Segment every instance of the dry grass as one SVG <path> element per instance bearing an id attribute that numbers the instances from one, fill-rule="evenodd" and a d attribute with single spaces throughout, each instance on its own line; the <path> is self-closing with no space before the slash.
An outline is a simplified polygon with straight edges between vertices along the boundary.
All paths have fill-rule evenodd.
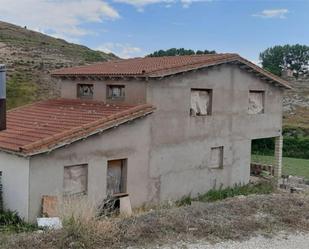
<path id="1" fill-rule="evenodd" d="M 198 238 L 213 241 L 229 239 L 244 239 L 259 234 L 270 235 L 283 230 L 290 231 L 309 231 L 309 196 L 284 194 L 274 194 L 270 195 L 254 195 L 246 197 L 236 197 L 213 203 L 194 203 L 190 206 L 176 207 L 166 209 L 154 210 L 128 218 L 105 218 L 99 219 L 86 217 L 81 223 L 81 218 L 66 219 L 64 230 L 34 234 L 28 234 L 17 237 L 11 237 L 4 248 L 46 248 L 50 249 L 57 248 L 119 248 L 131 245 L 144 245 L 154 243 L 162 243 L 184 239 L 190 240 Z"/>
<path id="2" fill-rule="evenodd" d="M 88 223 L 90 221 L 96 216 L 97 210 L 96 205 L 85 196 L 71 196 L 65 197 L 61 195 L 58 195 L 57 199 L 58 201 L 57 212 L 59 216 L 62 220 L 66 220 L 70 219 L 79 220 L 84 223 Z"/>
<path id="3" fill-rule="evenodd" d="M 297 127 L 309 128 L 309 108 L 307 107 L 301 107 L 297 106 L 293 112 L 293 114 L 285 114 L 283 118 L 284 125 L 288 126 Z"/>

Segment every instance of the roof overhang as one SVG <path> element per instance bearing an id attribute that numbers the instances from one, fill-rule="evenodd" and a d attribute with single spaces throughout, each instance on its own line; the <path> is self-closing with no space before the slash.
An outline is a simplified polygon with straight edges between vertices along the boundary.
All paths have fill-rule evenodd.
<path id="1" fill-rule="evenodd" d="M 103 118 L 100 120 L 98 120 L 62 133 L 49 137 L 22 147 L 15 151 L 4 148 L 0 148 L 0 152 L 1 151 L 23 157 L 29 157 L 41 154 L 48 153 L 71 144 L 88 138 L 97 134 L 100 134 L 104 132 L 133 121 L 140 118 L 144 118 L 154 112 L 156 108 L 149 104 L 144 104 L 133 109 L 116 114 L 111 117 Z M 53 142 L 56 140 L 58 142 Z"/>

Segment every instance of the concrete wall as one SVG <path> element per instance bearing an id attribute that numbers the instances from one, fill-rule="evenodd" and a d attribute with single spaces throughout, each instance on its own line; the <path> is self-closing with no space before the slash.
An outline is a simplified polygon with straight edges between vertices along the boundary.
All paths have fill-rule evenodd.
<path id="1" fill-rule="evenodd" d="M 20 216 L 26 219 L 28 218 L 29 192 L 29 159 L 10 154 L 4 152 L 0 152 L 0 171 L 2 172 L 3 198 L 4 208 L 14 211 L 17 211 Z"/>
<path id="2" fill-rule="evenodd" d="M 142 103 L 146 103 L 146 82 L 135 80 L 116 80 L 118 81 L 112 80 L 104 80 L 100 81 L 88 80 L 62 80 L 61 83 L 61 98 L 69 98 L 73 99 L 77 98 L 77 85 L 83 83 L 81 84 L 85 84 L 89 83 L 94 85 L 94 95 L 93 99 L 99 101 L 103 101 L 109 103 L 120 103 L 116 100 L 111 100 L 106 98 L 107 92 L 106 94 L 107 85 L 125 85 L 125 96 L 124 100 L 121 100 L 121 103 L 138 104 Z"/>
<path id="3" fill-rule="evenodd" d="M 93 200 L 101 200 L 105 197 L 107 160 L 128 158 L 128 173 L 127 190 L 131 197 L 133 206 L 138 206 L 146 202 L 156 202 L 169 199 L 177 199 L 189 194 L 193 196 L 205 192 L 214 187 L 234 185 L 236 183 L 245 183 L 249 182 L 251 150 L 251 139 L 279 136 L 281 132 L 282 116 L 282 90 L 260 80 L 250 73 L 240 70 L 237 66 L 226 65 L 153 81 L 148 83 L 139 81 L 130 81 L 126 82 L 128 102 L 142 102 L 146 100 L 156 106 L 157 110 L 149 116 L 109 131 L 50 153 L 32 157 L 30 164 L 30 188 L 29 217 L 32 221 L 40 212 L 41 199 L 42 195 L 56 195 L 63 192 L 63 166 L 88 163 L 88 196 Z M 212 116 L 190 117 L 190 95 L 191 88 L 212 89 Z M 265 114 L 248 115 L 249 90 L 265 90 Z M 223 169 L 214 169 L 210 167 L 210 159 L 211 147 L 224 146 Z M 77 82 L 63 82 L 62 97 L 75 98 Z M 96 82 L 95 87 L 95 99 L 105 101 L 105 82 Z M 117 84 L 123 82 L 112 81 Z"/>
<path id="4" fill-rule="evenodd" d="M 153 182 L 153 200 L 176 199 L 189 194 L 194 195 L 205 192 L 213 187 L 228 186 L 238 183 L 245 183 L 249 182 L 251 150 L 251 139 L 278 136 L 281 132 L 282 104 L 281 105 L 282 91 L 262 81 L 251 74 L 241 70 L 236 66 L 227 65 L 172 77 L 157 81 L 150 82 L 147 93 L 148 101 L 158 108 L 152 116 L 152 142 L 150 162 L 150 177 Z M 212 116 L 200 116 L 194 117 L 190 116 L 190 88 L 213 89 Z M 256 115 L 248 115 L 249 90 L 265 90 L 265 113 Z M 223 169 L 211 169 L 209 164 L 211 147 L 224 146 L 224 164 Z"/>
<path id="5" fill-rule="evenodd" d="M 41 201 L 42 195 L 58 195 L 63 193 L 63 182 L 64 166 L 74 165 L 88 163 L 88 195 L 89 199 L 95 202 L 101 202 L 105 196 L 106 198 L 107 160 L 122 159 L 127 158 L 127 191 L 130 195 L 133 207 L 141 205 L 148 200 L 148 163 L 149 155 L 150 133 L 149 116 L 107 131 L 100 135 L 95 135 L 85 140 L 70 145 L 64 148 L 56 150 L 48 154 L 37 155 L 31 158 L 30 165 L 30 185 L 29 218 L 32 222 L 40 213 Z"/>

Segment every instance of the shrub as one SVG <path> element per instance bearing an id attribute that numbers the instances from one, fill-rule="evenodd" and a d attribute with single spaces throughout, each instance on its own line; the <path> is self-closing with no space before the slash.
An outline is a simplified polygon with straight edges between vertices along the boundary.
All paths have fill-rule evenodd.
<path id="1" fill-rule="evenodd" d="M 182 199 L 176 201 L 176 206 L 180 207 L 181 206 L 187 205 L 191 205 L 191 203 L 193 200 L 190 195 L 189 196 L 185 196 L 181 198 Z"/>
<path id="2" fill-rule="evenodd" d="M 275 188 L 274 189 L 274 184 L 270 182 L 263 181 L 263 182 L 256 183 L 254 184 L 250 183 L 246 185 L 241 185 L 239 184 L 232 187 L 223 188 L 222 186 L 218 189 L 213 189 L 204 194 L 200 194 L 197 198 L 191 198 L 191 196 L 185 196 L 176 202 L 176 206 L 192 205 L 191 204 L 192 201 L 211 202 L 219 200 L 222 200 L 231 197 L 243 195 L 246 196 L 252 194 L 269 194 L 273 192 Z"/>
<path id="3" fill-rule="evenodd" d="M 283 142 L 283 156 L 286 157 L 291 157 L 309 159 L 309 139 L 308 137 L 296 136 L 285 136 Z M 252 152 L 253 154 L 262 155 L 266 155 L 270 156 L 274 155 L 274 149 L 275 143 L 274 138 L 264 138 L 266 139 L 261 139 L 253 140 L 252 145 Z"/>
<path id="4" fill-rule="evenodd" d="M 215 201 L 225 199 L 231 197 L 242 195 L 246 196 L 252 194 L 269 194 L 273 192 L 274 190 L 274 186 L 272 183 L 266 182 L 261 182 L 256 184 L 238 185 L 233 186 L 235 187 L 231 187 L 223 188 L 221 186 L 218 190 L 214 189 L 213 189 L 209 191 L 205 194 L 203 195 L 199 195 L 197 199 L 199 201 Z"/>
<path id="5" fill-rule="evenodd" d="M 68 196 L 57 198 L 60 200 L 58 205 L 58 209 L 59 215 L 62 219 L 63 223 L 63 241 L 61 242 L 64 248 L 70 247 L 73 239 L 74 242 L 74 248 L 93 248 L 98 243 L 106 244 L 109 245 L 115 243 L 120 232 L 116 223 L 115 220 L 104 217 L 97 217 L 101 210 L 98 209 L 98 206 L 95 202 L 88 200 L 88 198 L 84 196 Z"/>
<path id="6" fill-rule="evenodd" d="M 32 231 L 36 229 L 36 227 L 23 221 L 23 219 L 19 216 L 17 212 L 8 210 L 9 211 L 4 211 L 0 212 L 0 231 L 10 231 L 19 232 Z"/>

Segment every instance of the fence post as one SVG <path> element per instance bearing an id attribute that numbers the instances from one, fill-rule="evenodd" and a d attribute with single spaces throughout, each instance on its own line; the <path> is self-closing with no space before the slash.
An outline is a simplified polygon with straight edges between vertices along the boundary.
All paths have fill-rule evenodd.
<path id="1" fill-rule="evenodd" d="M 0 212 L 3 212 L 3 193 L 2 178 L 2 173 L 0 170 Z"/>
<path id="2" fill-rule="evenodd" d="M 274 176 L 279 187 L 281 176 L 282 178 L 282 154 L 283 140 L 283 136 L 281 135 L 275 138 L 275 154 L 274 171 Z"/>

